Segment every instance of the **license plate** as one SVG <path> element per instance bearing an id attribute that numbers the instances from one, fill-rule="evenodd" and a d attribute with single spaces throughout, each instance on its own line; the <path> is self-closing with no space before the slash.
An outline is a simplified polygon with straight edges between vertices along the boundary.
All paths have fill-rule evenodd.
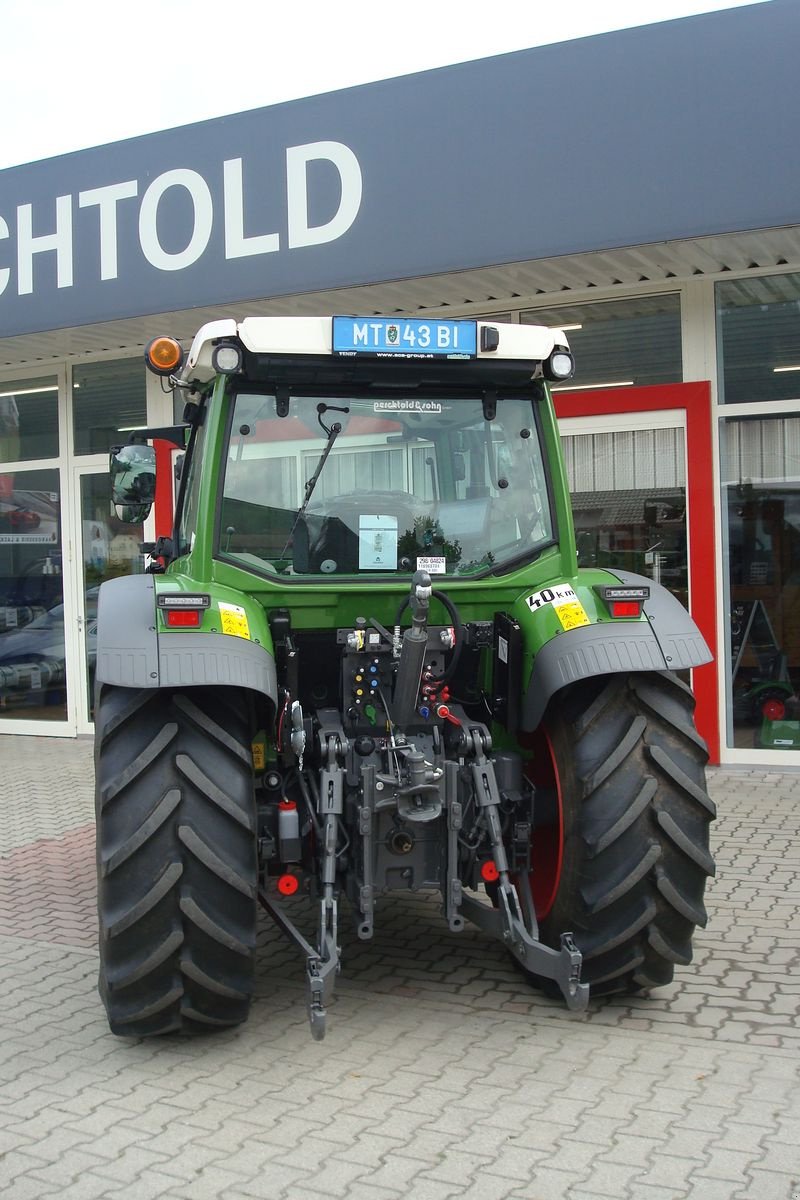
<path id="1" fill-rule="evenodd" d="M 461 359 L 477 357 L 477 322 L 466 320 L 442 320 L 337 317 L 333 317 L 333 354 L 348 356 L 366 355 L 376 357 L 436 358 Z"/>

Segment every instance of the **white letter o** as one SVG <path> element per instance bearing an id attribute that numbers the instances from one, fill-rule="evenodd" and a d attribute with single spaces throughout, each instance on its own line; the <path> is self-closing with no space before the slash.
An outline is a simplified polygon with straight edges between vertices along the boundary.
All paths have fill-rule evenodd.
<path id="1" fill-rule="evenodd" d="M 168 271 L 181 270 L 197 261 L 205 250 L 210 239 L 213 222 L 213 205 L 210 190 L 205 180 L 197 172 L 186 169 L 176 169 L 164 173 L 153 180 L 143 196 L 139 216 L 139 232 L 140 244 L 145 257 L 157 269 Z M 158 240 L 157 223 L 157 210 L 162 197 L 169 188 L 177 186 L 184 187 L 192 199 L 194 220 L 191 238 L 183 251 L 173 252 L 165 251 Z"/>

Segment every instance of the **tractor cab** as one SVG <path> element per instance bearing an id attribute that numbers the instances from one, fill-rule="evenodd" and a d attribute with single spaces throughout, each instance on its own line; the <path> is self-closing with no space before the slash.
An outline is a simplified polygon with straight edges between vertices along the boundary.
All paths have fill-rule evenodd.
<path id="1" fill-rule="evenodd" d="M 568 377 L 574 366 L 562 332 L 464 321 L 341 318 L 330 320 L 257 318 L 215 323 L 202 329 L 177 373 L 178 351 L 168 360 L 173 379 L 187 394 L 190 421 L 205 403 L 211 366 L 227 403 L 216 486 L 220 501 L 213 554 L 221 560 L 286 583 L 409 578 L 420 567 L 435 575 L 469 580 L 528 561 L 558 537 L 539 401 L 544 397 L 543 379 Z M 191 501 L 178 507 L 175 544 L 178 555 L 192 547 Z M 148 350 L 148 364 L 163 373 L 158 357 L 167 339 L 157 339 Z"/>

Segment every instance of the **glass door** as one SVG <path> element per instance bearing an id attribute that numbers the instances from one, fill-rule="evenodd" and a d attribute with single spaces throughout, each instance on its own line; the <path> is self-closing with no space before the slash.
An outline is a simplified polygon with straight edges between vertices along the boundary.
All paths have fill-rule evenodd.
<path id="1" fill-rule="evenodd" d="M 76 648 L 79 662 L 80 692 L 78 699 L 78 733 L 91 733 L 94 709 L 94 683 L 97 641 L 97 605 L 100 585 L 108 579 L 144 572 L 145 560 L 139 546 L 145 538 L 144 524 L 126 524 L 118 519 L 111 502 L 110 481 L 107 466 L 75 468 L 75 493 L 80 510 L 76 524 L 78 544 L 79 587 L 76 628 Z"/>
<path id="2" fill-rule="evenodd" d="M 726 586 L 730 619 L 728 634 L 728 744 L 735 750 L 800 751 L 800 417 L 767 415 L 730 418 L 722 424 L 721 474 L 727 569 Z"/>
<path id="3" fill-rule="evenodd" d="M 668 412 L 660 414 L 630 414 L 622 423 L 619 417 L 585 417 L 562 420 L 560 426 L 571 496 L 580 566 L 617 567 L 644 575 L 668 588 L 688 608 L 688 568 L 685 427 L 681 412 Z"/>
<path id="4" fill-rule="evenodd" d="M 63 527 L 61 508 L 60 470 L 56 467 L 32 470 L 16 470 L 0 474 L 0 720 L 18 723 L 22 732 L 29 721 L 43 722 L 41 733 L 68 720 L 65 631 Z"/>
<path id="5" fill-rule="evenodd" d="M 555 406 L 562 434 L 573 499 L 579 554 L 583 565 L 617 566 L 649 577 L 669 589 L 687 607 L 717 660 L 716 545 L 715 541 L 712 436 L 709 383 L 697 382 L 563 394 L 554 389 Z M 719 681 L 715 661 L 692 670 L 692 684 L 697 701 L 697 725 L 708 744 L 712 762 L 719 762 L 720 734 Z"/>
<path id="6" fill-rule="evenodd" d="M 45 376 L 30 374 L 0 380 L 0 733 L 35 733 L 68 737 L 75 732 L 72 698 L 73 683 L 67 649 L 72 595 L 69 584 L 69 523 L 65 516 L 68 506 L 62 462 L 66 420 L 58 398 L 65 390 L 62 370 Z"/>

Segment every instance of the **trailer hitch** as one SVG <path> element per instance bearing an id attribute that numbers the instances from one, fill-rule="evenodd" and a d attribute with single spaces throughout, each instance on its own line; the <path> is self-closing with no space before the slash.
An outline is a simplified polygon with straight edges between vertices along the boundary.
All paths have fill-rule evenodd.
<path id="1" fill-rule="evenodd" d="M 469 729 L 470 748 L 475 761 L 471 765 L 475 798 L 483 816 L 498 877 L 497 908 L 490 908 L 471 896 L 463 896 L 461 904 L 462 914 L 478 926 L 504 942 L 514 956 L 527 971 L 544 978 L 551 979 L 559 986 L 570 1011 L 585 1011 L 589 998 L 589 985 L 581 982 L 582 955 L 569 932 L 562 933 L 558 950 L 547 946 L 538 939 L 538 926 L 528 873 L 523 870 L 515 874 L 515 884 L 511 881 L 508 861 L 503 840 L 499 806 L 500 796 L 492 760 L 486 757 L 486 750 L 491 749 L 491 739 L 485 727 L 472 725 Z"/>
<path id="2" fill-rule="evenodd" d="M 589 997 L 589 985 L 580 982 L 582 955 L 569 932 L 562 933 L 558 950 L 546 946 L 531 935 L 522 920 L 515 888 L 510 883 L 505 887 L 501 884 L 498 889 L 498 909 L 491 908 L 469 895 L 463 895 L 461 903 L 461 914 L 481 929 L 504 942 L 514 956 L 526 970 L 540 977 L 553 980 L 559 987 L 569 1010 L 577 1012 L 585 1011 Z"/>
<path id="3" fill-rule="evenodd" d="M 262 887 L 258 893 L 261 904 L 285 935 L 300 949 L 306 960 L 306 1005 L 311 1034 L 315 1040 L 323 1040 L 326 1030 L 327 1007 L 332 997 L 336 975 L 340 969 L 340 960 L 336 937 L 336 913 L 325 912 L 325 901 L 321 902 L 320 924 L 322 929 L 320 950 L 315 950 L 288 915 L 282 905 Z"/>

